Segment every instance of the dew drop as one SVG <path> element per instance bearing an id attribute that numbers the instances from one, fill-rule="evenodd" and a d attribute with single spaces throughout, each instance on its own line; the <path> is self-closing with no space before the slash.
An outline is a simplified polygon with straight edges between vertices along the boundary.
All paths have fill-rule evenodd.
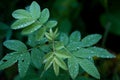
<path id="1" fill-rule="evenodd" d="M 91 59 L 93 57 L 90 56 L 87 58 Z"/>

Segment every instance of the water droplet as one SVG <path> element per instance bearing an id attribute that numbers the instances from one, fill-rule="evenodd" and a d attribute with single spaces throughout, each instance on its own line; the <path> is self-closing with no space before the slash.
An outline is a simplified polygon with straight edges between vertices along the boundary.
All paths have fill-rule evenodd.
<path id="1" fill-rule="evenodd" d="M 110 56 L 105 56 L 108 58 L 110 58 Z"/>
<path id="2" fill-rule="evenodd" d="M 87 58 L 91 59 L 93 57 L 90 56 Z"/>

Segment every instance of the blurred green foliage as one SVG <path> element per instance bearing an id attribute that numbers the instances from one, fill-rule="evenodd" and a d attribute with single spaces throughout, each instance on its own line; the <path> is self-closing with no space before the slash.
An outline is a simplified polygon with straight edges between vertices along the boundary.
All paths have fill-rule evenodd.
<path id="1" fill-rule="evenodd" d="M 104 32 L 107 31 L 111 34 L 120 36 L 120 0 L 36 0 L 41 6 L 43 8 L 48 7 L 50 10 L 51 15 L 52 19 L 55 19 L 60 23 L 56 26 L 59 27 L 60 31 L 67 33 L 69 35 L 72 31 L 77 30 L 79 30 L 83 35 L 84 37 L 86 34 L 93 33 L 100 33 L 104 35 Z M 21 34 L 19 30 L 18 31 L 14 31 L 14 35 L 13 32 L 9 27 L 14 21 L 11 15 L 11 13 L 16 9 L 23 8 L 27 5 L 31 5 L 29 4 L 33 1 L 31 0 L 1 0 L 0 3 L 0 12 L 1 10 L 0 17 L 0 58 L 3 57 L 4 53 L 8 52 L 7 50 L 3 48 L 2 44 L 3 40 L 16 39 L 23 40 L 21 41 L 26 42 L 26 36 L 21 36 Z M 120 56 L 117 52 L 118 56 L 117 59 L 109 61 L 107 61 L 107 60 L 103 62 L 103 61 L 98 59 L 95 61 L 100 63 L 95 63 L 98 65 L 101 76 L 101 80 L 118 80 L 120 79 L 119 74 L 120 76 Z M 13 70 L 15 69 L 11 69 L 14 71 L 10 72 L 8 71 L 12 70 L 7 69 L 4 73 L 4 76 L 6 76 L 6 80 L 12 80 L 14 75 L 8 76 L 8 74 L 10 74 L 15 71 Z M 75 80 L 94 80 L 92 79 L 88 79 L 89 76 L 86 74 L 81 73 L 80 75 L 84 75 L 85 76 L 77 79 Z M 0 76 L 0 78 L 4 80 L 5 78 Z M 105 26 L 108 24 L 110 24 L 109 26 Z M 16 76 L 15 80 L 18 80 Z M 110 49 L 112 50 L 114 54 L 114 50 Z M 29 75 L 27 76 L 30 76 L 31 74 Z M 33 75 L 35 75 L 36 74 L 32 74 Z M 55 74 L 50 74 L 53 75 Z M 46 77 L 45 74 L 44 76 Z M 40 73 L 39 71 L 38 73 Z M 66 76 L 68 76 L 67 74 Z M 56 77 L 55 79 L 57 79 Z M 91 17 L 88 17 L 89 16 Z M 93 20 L 94 19 L 96 20 Z M 94 32 L 91 32 L 92 31 Z M 47 73 L 46 74 L 47 76 Z"/>

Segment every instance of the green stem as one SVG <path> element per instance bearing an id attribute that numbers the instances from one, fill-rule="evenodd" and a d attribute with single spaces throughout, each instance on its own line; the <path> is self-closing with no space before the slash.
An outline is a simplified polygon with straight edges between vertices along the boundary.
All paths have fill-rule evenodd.
<path id="1" fill-rule="evenodd" d="M 46 72 L 44 71 L 43 70 L 40 76 L 40 80 L 42 78 L 44 73 Z"/>
<path id="2" fill-rule="evenodd" d="M 102 47 L 105 47 L 105 45 L 109 31 L 111 24 L 109 21 L 106 25 L 104 35 L 103 36 Z"/>
<path id="3" fill-rule="evenodd" d="M 105 0 L 106 10 L 106 17 L 108 22 L 107 23 L 105 27 L 105 31 L 103 37 L 102 43 L 102 47 L 105 47 L 105 45 L 107 38 L 111 25 L 111 24 L 108 17 L 109 13 L 108 2 L 108 0 Z"/>

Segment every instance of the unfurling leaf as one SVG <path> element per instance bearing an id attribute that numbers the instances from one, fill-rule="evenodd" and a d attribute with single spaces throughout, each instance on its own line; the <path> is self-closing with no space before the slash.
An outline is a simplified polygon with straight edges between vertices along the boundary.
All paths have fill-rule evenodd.
<path id="1" fill-rule="evenodd" d="M 67 66 L 64 61 L 60 58 L 56 56 L 55 55 L 54 59 L 57 65 L 62 68 L 62 69 L 67 70 Z"/>
<path id="2" fill-rule="evenodd" d="M 53 53 L 51 52 L 49 53 L 48 53 L 44 56 L 44 60 L 43 63 L 47 63 L 45 62 L 49 61 L 49 59 L 54 58 L 53 55 Z"/>
<path id="3" fill-rule="evenodd" d="M 55 44 L 55 48 L 56 50 L 60 50 L 64 48 L 64 46 L 62 42 L 56 42 Z"/>
<path id="4" fill-rule="evenodd" d="M 59 67 L 54 60 L 53 64 L 53 68 L 56 75 L 57 77 L 59 74 Z"/>
<path id="5" fill-rule="evenodd" d="M 45 64 L 44 68 L 46 71 L 49 67 L 50 69 L 50 67 L 53 63 L 54 59 L 54 57 L 50 57 Z"/>
<path id="6" fill-rule="evenodd" d="M 48 40 L 52 41 L 53 40 L 51 35 L 50 34 L 46 32 L 45 35 Z"/>
<path id="7" fill-rule="evenodd" d="M 70 58 L 71 57 L 69 53 L 67 53 L 69 52 L 63 49 L 61 50 L 59 50 L 55 52 L 55 54 L 57 57 L 64 58 Z"/>

